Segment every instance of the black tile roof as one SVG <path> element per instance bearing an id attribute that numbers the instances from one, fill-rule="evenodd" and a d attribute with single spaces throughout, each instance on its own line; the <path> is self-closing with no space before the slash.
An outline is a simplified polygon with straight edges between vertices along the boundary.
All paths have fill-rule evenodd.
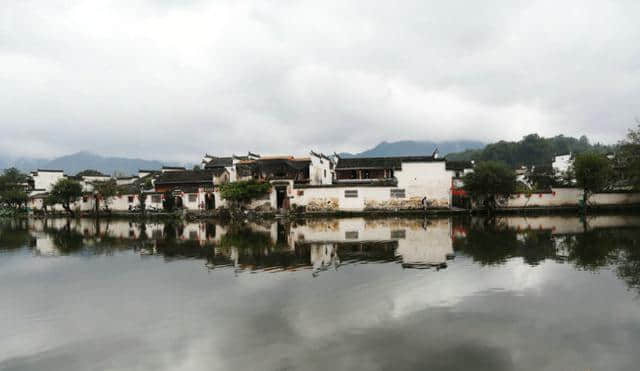
<path id="1" fill-rule="evenodd" d="M 339 158 L 336 170 L 365 169 L 389 169 L 400 170 L 403 162 L 429 162 L 444 161 L 444 158 L 435 158 L 432 156 L 404 156 L 400 157 L 379 157 L 357 158 Z"/>
<path id="2" fill-rule="evenodd" d="M 457 170 L 472 169 L 474 164 L 470 161 L 446 161 L 446 165 L 445 166 L 446 170 Z"/>
<path id="3" fill-rule="evenodd" d="M 225 167 L 232 166 L 233 164 L 233 158 L 231 157 L 211 157 L 210 161 L 206 163 L 205 168 L 209 169 L 210 168 Z"/>
<path id="4" fill-rule="evenodd" d="M 205 169 L 196 171 L 192 170 L 187 170 L 179 172 L 167 172 L 159 175 L 154 184 L 191 184 L 198 183 L 205 184 L 212 183 L 213 181 L 214 172 L 210 170 Z"/>

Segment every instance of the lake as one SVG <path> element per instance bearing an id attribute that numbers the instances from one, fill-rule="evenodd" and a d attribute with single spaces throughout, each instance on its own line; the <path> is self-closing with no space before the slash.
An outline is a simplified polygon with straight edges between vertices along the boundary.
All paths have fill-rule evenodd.
<path id="1" fill-rule="evenodd" d="M 640 243 L 640 216 L 605 215 L 582 218 L 555 216 L 538 217 L 411 219 L 333 219 L 224 225 L 213 223 L 141 223 L 123 220 L 0 220 L 0 370 L 545 370 L 638 370 L 640 359 Z"/>

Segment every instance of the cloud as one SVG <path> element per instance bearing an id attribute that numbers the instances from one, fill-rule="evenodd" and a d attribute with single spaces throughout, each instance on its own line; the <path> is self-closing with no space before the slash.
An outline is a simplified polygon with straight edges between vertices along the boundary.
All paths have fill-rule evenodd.
<path id="1" fill-rule="evenodd" d="M 83 149 L 109 154 L 193 161 L 205 152 L 221 154 L 251 150 L 266 153 L 360 150 L 384 140 L 415 139 L 445 140 L 464 139 L 516 139 L 528 133 L 586 135 L 597 141 L 614 142 L 622 137 L 637 115 L 637 98 L 640 94 L 640 50 L 635 45 L 640 35 L 637 17 L 640 5 L 632 1 L 499 1 L 471 3 L 467 1 L 407 1 L 400 5 L 382 1 L 270 2 L 229 1 L 116 1 L 64 2 L 35 0 L 6 3 L 0 15 L 0 101 L 1 146 L 5 155 L 53 156 Z"/>

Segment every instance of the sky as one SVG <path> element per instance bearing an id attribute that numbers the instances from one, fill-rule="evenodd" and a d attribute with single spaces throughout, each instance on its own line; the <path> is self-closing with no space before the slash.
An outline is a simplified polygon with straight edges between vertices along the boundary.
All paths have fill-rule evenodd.
<path id="1" fill-rule="evenodd" d="M 516 140 L 527 134 L 587 136 L 593 141 L 616 143 L 640 116 L 640 26 L 638 1 L 567 0 L 563 1 L 430 1 L 312 1 L 96 0 L 92 1 L 10 0 L 0 3 L 0 156 L 53 157 L 83 150 L 109 155 L 197 162 L 204 152 L 220 155 L 250 151 L 274 154 L 365 150 L 384 140 Z"/>

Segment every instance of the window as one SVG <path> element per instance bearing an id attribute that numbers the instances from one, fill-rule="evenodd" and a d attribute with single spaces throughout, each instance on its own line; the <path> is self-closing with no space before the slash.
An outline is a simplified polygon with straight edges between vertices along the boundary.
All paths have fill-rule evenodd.
<path id="1" fill-rule="evenodd" d="M 404 198 L 406 197 L 405 193 L 405 189 L 391 189 L 390 192 L 390 197 L 393 198 Z"/>
<path id="2" fill-rule="evenodd" d="M 327 174 L 326 169 L 323 170 L 324 174 L 324 178 L 328 177 L 327 176 Z"/>
<path id="3" fill-rule="evenodd" d="M 392 230 L 390 233 L 390 238 L 393 239 L 404 239 L 406 236 L 406 231 L 404 230 Z"/>
<path id="4" fill-rule="evenodd" d="M 151 200 L 152 203 L 160 203 L 161 201 L 161 196 L 159 195 L 152 195 Z"/>
<path id="5" fill-rule="evenodd" d="M 357 198 L 358 196 L 358 190 L 345 190 L 344 193 L 344 197 L 347 198 Z"/>
<path id="6" fill-rule="evenodd" d="M 197 194 L 189 194 L 188 197 L 188 201 L 193 203 L 197 201 Z"/>
<path id="7" fill-rule="evenodd" d="M 345 239 L 358 239 L 358 231 L 348 231 L 346 232 L 345 233 Z"/>
<path id="8" fill-rule="evenodd" d="M 134 196 L 128 196 L 128 203 L 133 203 L 134 201 Z"/>
<path id="9" fill-rule="evenodd" d="M 84 203 L 88 202 L 88 198 L 87 196 L 83 196 L 82 198 L 82 202 Z"/>
<path id="10" fill-rule="evenodd" d="M 198 232 L 196 231 L 189 231 L 189 239 L 194 240 L 198 239 Z"/>

